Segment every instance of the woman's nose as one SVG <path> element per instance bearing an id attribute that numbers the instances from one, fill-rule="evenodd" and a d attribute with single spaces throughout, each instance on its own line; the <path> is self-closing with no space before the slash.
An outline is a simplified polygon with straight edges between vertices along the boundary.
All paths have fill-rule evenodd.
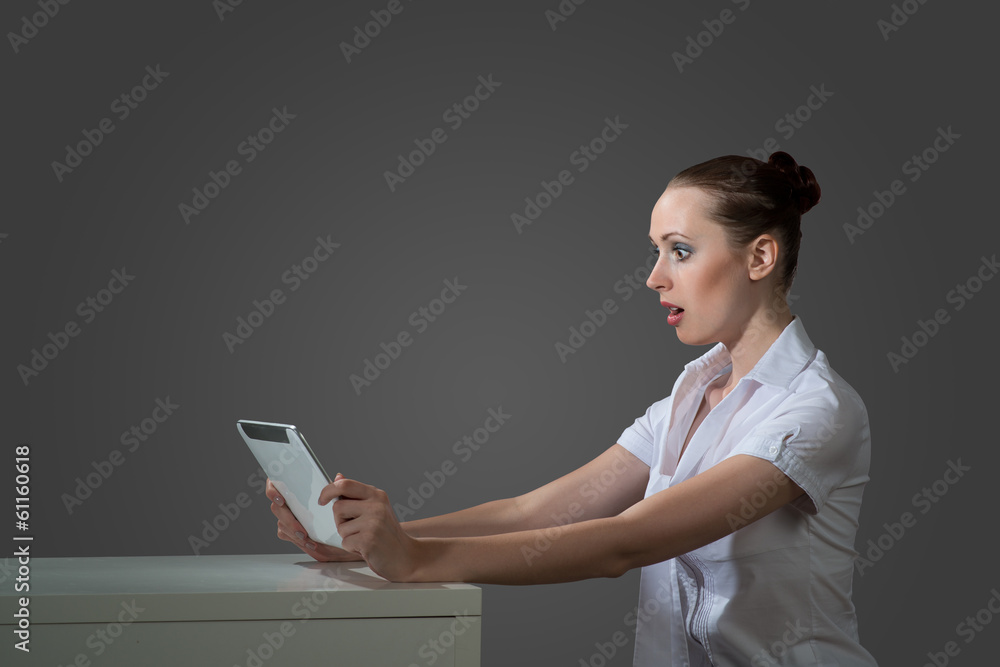
<path id="1" fill-rule="evenodd" d="M 663 268 L 663 264 L 661 261 L 657 261 L 646 282 L 646 286 L 655 291 L 661 288 L 669 288 L 669 284 L 670 280 L 666 270 Z"/>

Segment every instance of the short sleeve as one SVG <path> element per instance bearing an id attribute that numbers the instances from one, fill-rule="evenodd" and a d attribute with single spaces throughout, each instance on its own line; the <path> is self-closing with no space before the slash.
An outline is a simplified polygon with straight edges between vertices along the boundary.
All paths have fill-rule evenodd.
<path id="1" fill-rule="evenodd" d="M 838 387 L 831 386 L 823 390 L 813 390 L 805 394 L 794 394 L 773 415 L 752 430 L 733 450 L 730 455 L 747 454 L 770 461 L 806 493 L 791 504 L 813 516 L 821 510 L 832 492 L 841 486 L 860 470 L 867 475 L 870 452 L 870 430 L 866 408 L 858 396 Z"/>
<path id="2" fill-rule="evenodd" d="M 617 441 L 623 447 L 642 461 L 648 466 L 652 467 L 654 448 L 660 426 L 670 413 L 672 399 L 671 395 L 649 406 L 643 415 L 637 418 L 632 425 L 625 429 Z"/>

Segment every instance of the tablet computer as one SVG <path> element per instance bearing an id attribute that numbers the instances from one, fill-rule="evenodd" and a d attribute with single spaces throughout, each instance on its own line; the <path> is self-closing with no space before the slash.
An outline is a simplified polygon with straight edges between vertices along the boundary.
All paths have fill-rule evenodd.
<path id="1" fill-rule="evenodd" d="M 342 548 L 342 541 L 337 529 L 332 509 L 336 499 L 324 506 L 319 505 L 319 497 L 323 488 L 333 482 L 295 425 L 242 420 L 237 420 L 238 431 L 269 478 L 284 499 L 287 506 L 306 530 L 310 538 L 316 542 Z"/>

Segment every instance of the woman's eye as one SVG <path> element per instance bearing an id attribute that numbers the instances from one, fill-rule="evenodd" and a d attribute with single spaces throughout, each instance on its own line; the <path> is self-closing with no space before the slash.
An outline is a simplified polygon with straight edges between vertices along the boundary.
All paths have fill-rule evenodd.
<path id="1" fill-rule="evenodd" d="M 684 261 L 693 251 L 683 246 L 679 245 L 675 245 L 672 249 L 672 252 L 686 253 L 678 258 L 678 261 Z M 659 247 L 654 245 L 650 247 L 651 253 L 658 256 L 660 253 Z"/>

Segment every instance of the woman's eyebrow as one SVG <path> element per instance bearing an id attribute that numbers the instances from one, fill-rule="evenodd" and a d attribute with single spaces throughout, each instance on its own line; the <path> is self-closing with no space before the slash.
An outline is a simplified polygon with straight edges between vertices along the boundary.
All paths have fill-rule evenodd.
<path id="1" fill-rule="evenodd" d="M 693 240 L 691 238 L 684 235 L 676 231 L 672 231 L 661 235 L 660 240 L 665 241 L 672 235 L 676 235 L 689 240 Z M 652 237 L 653 236 L 649 236 L 649 240 L 654 243 L 655 243 Z"/>

